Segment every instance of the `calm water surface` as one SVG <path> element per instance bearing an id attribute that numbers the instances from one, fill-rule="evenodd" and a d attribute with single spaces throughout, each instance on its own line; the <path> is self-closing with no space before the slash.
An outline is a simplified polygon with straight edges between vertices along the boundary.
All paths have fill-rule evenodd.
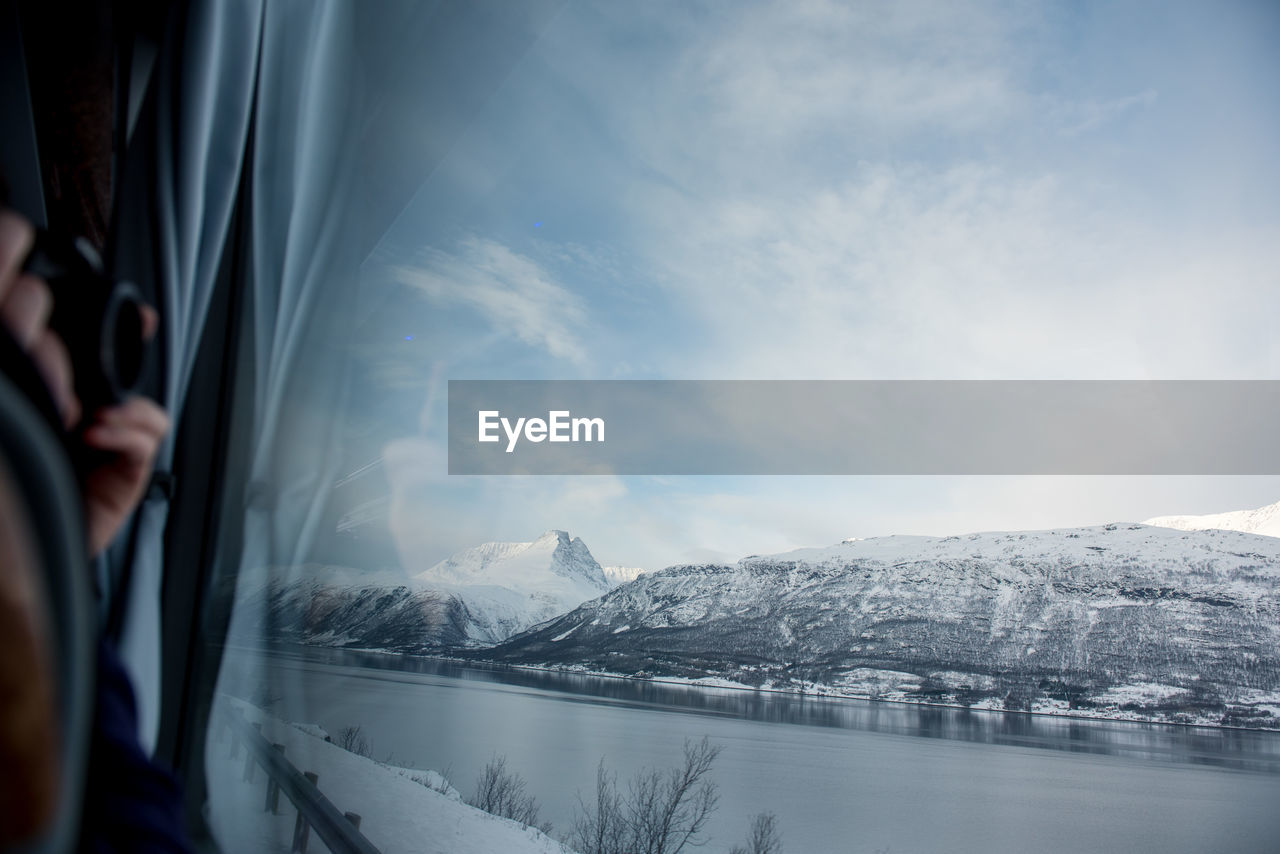
<path id="1" fill-rule="evenodd" d="M 1053 718 L 682 686 L 584 676 L 463 666 L 449 662 L 322 649 L 295 648 L 270 652 L 229 651 L 224 689 L 247 696 L 264 677 L 284 696 L 273 711 L 287 719 L 319 723 L 331 732 L 359 723 L 371 742 L 373 756 L 406 766 L 444 770 L 465 796 L 491 755 L 505 755 L 508 768 L 522 774 L 558 833 L 571 826 L 578 792 L 591 793 L 600 759 L 623 781 L 647 766 L 677 765 L 684 740 L 707 736 L 724 748 L 713 771 L 721 798 L 703 851 L 720 852 L 742 842 L 754 812 L 775 812 L 788 854 L 815 852 L 933 852 L 1112 851 L 1139 852 L 1280 851 L 1280 734 Z"/>

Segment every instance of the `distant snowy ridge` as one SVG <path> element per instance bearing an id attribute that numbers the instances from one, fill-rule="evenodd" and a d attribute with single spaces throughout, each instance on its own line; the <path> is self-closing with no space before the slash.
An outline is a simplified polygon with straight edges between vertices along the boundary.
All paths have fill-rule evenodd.
<path id="1" fill-rule="evenodd" d="M 1147 520 L 1144 524 L 1181 530 L 1199 530 L 1216 529 L 1238 531 L 1276 537 L 1280 537 L 1280 501 L 1254 510 L 1245 510 L 1203 515 L 1162 516 Z"/>
<path id="2" fill-rule="evenodd" d="M 745 558 L 733 565 L 681 565 L 646 575 L 479 655 L 501 662 L 574 668 L 631 675 L 722 680 L 782 689 L 831 690 L 889 698 L 971 703 L 1023 710 L 1050 701 L 1085 710 L 1112 704 L 1118 714 L 1134 708 L 1156 719 L 1280 726 L 1280 539 L 1222 530 L 1188 531 L 1128 524 L 1045 531 L 985 533 L 946 538 L 898 536 L 849 541 L 834 546 Z"/>
<path id="3" fill-rule="evenodd" d="M 602 568 L 606 577 L 614 587 L 633 581 L 638 577 L 648 571 L 645 568 L 617 566 L 605 566 Z"/>
<path id="4" fill-rule="evenodd" d="M 582 540 L 555 529 L 527 543 L 489 543 L 460 552 L 411 578 L 389 572 L 368 573 L 331 567 L 305 569 L 282 579 L 267 573 L 257 584 L 253 597 L 266 600 L 257 627 L 274 637 L 324 645 L 423 652 L 496 642 L 563 613 L 611 589 L 612 585 Z"/>

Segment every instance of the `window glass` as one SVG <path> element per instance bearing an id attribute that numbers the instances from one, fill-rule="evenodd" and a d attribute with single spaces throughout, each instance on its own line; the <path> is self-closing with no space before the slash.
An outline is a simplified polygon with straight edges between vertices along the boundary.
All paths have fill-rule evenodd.
<path id="1" fill-rule="evenodd" d="M 249 466 L 242 552 L 220 558 L 240 572 L 206 751 L 210 823 L 224 850 L 286 849 L 303 823 L 288 791 L 273 800 L 260 749 L 273 744 L 380 851 L 685 851 L 746 851 L 1265 850 L 1280 831 L 1273 806 L 1280 794 L 1280 478 L 1271 474 L 1023 475 L 467 475 L 449 474 L 450 380 L 1275 380 L 1280 374 L 1276 334 L 1280 113 L 1275 106 L 1277 13 L 1266 4 L 778 3 L 570 3 L 496 9 L 370 4 L 308 22 L 313 57 L 268 23 L 255 154 L 255 285 L 238 438 Z M 1100 448 L 1118 428 L 1099 422 L 1089 434 Z M 664 804 L 677 819 L 665 835 L 654 823 Z M 823 412 L 773 413 L 821 424 Z"/>

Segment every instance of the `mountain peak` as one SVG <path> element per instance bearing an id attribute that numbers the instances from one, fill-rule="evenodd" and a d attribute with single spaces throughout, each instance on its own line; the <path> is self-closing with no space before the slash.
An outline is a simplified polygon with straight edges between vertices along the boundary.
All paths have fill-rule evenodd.
<path id="1" fill-rule="evenodd" d="M 549 529 L 537 538 L 533 544 L 540 544 L 552 541 L 557 541 L 562 544 L 567 544 L 571 541 L 567 531 L 556 529 Z"/>
<path id="2" fill-rule="evenodd" d="M 498 586 L 531 593 L 539 592 L 557 595 L 557 590 L 571 597 L 581 592 L 580 601 L 608 590 L 610 585 L 602 570 L 583 541 L 559 529 L 550 529 L 532 541 L 523 543 L 497 542 L 486 543 L 457 553 L 429 568 L 414 578 L 425 585 L 471 586 L 475 585 Z"/>

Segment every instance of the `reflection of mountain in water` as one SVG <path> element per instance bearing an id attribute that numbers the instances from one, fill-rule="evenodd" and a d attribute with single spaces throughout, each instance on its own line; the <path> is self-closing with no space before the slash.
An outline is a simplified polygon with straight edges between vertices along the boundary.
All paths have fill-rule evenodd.
<path id="1" fill-rule="evenodd" d="M 280 648 L 281 655 L 330 666 L 369 668 L 397 673 L 488 682 L 567 695 L 582 703 L 709 715 L 769 723 L 825 727 L 890 734 L 1126 757 L 1145 760 L 1203 764 L 1280 774 L 1280 740 L 1270 733 L 1079 719 L 957 708 L 697 686 L 552 671 L 466 664 L 414 656 L 393 656 L 315 647 Z"/>

